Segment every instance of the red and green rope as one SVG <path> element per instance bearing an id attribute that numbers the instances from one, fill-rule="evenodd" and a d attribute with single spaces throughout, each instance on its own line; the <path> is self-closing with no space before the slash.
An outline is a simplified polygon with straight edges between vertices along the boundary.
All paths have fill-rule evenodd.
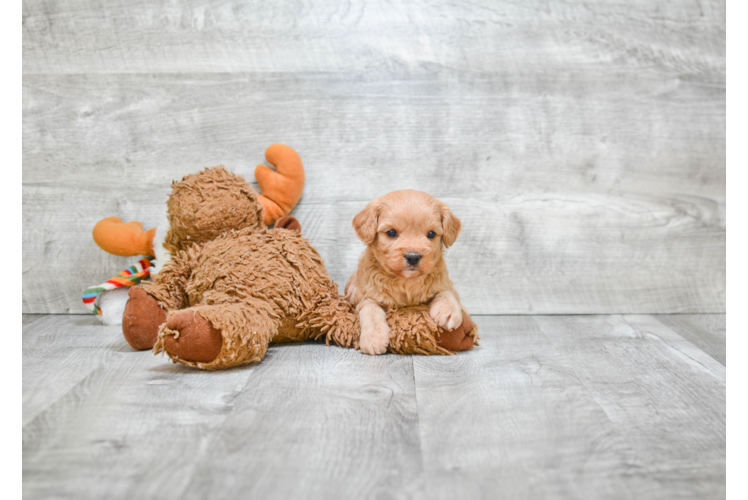
<path id="1" fill-rule="evenodd" d="M 150 269 L 155 258 L 148 256 L 129 267 L 104 283 L 97 286 L 88 288 L 83 292 L 82 297 L 83 302 L 92 313 L 97 315 L 101 315 L 102 311 L 95 303 L 96 298 L 104 291 L 111 290 L 123 287 L 129 287 L 137 284 L 150 276 Z"/>

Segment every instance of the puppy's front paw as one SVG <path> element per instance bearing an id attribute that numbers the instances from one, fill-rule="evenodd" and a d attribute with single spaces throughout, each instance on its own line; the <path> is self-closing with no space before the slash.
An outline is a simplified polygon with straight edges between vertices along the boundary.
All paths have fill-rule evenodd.
<path id="1" fill-rule="evenodd" d="M 448 330 L 452 330 L 458 327 L 462 324 L 463 317 L 461 308 L 457 302 L 446 299 L 437 299 L 430 305 L 429 313 L 433 320 L 440 326 Z"/>
<path id="2" fill-rule="evenodd" d="M 369 326 L 366 328 L 362 328 L 359 344 L 360 349 L 364 354 L 375 355 L 384 354 L 387 350 L 390 338 L 390 329 L 387 323 L 378 322 Z"/>

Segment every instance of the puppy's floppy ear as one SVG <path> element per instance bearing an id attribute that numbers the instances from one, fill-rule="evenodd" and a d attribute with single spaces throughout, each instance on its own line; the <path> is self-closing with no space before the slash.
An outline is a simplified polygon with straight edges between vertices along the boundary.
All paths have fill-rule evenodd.
<path id="1" fill-rule="evenodd" d="M 461 221 L 454 215 L 446 204 L 441 203 L 441 214 L 443 233 L 442 241 L 447 248 L 451 246 L 456 241 L 461 229 Z"/>
<path id="2" fill-rule="evenodd" d="M 353 218 L 353 227 L 360 240 L 367 244 L 372 243 L 376 235 L 377 231 L 378 217 L 381 212 L 381 203 L 379 199 L 376 199 L 371 202 L 359 213 Z"/>

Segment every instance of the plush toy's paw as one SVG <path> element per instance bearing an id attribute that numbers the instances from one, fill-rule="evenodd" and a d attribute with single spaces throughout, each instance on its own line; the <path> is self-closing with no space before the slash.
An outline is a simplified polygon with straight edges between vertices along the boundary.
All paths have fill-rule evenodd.
<path id="1" fill-rule="evenodd" d="M 462 318 L 460 326 L 452 330 L 441 331 L 437 338 L 437 344 L 442 347 L 451 351 L 462 351 L 472 349 L 475 339 L 468 335 L 474 326 L 471 317 L 465 312 L 461 310 Z"/>
<path id="2" fill-rule="evenodd" d="M 384 354 L 387 350 L 390 339 L 390 328 L 386 321 L 386 317 L 381 318 L 371 318 L 366 322 L 362 317 L 362 329 L 359 341 L 359 348 L 364 354 L 375 355 Z"/>
<path id="3" fill-rule="evenodd" d="M 214 327 L 196 311 L 187 309 L 173 314 L 167 322 L 167 329 L 178 332 L 179 336 L 169 335 L 164 336 L 164 347 L 167 352 L 188 361 L 207 363 L 212 361 L 220 354 L 223 342 L 221 332 Z"/>
<path id="4" fill-rule="evenodd" d="M 458 302 L 454 299 L 447 296 L 442 297 L 437 297 L 432 303 L 429 309 L 429 313 L 433 320 L 440 326 L 448 330 L 453 330 L 461 325 L 463 318 L 463 312 L 460 307 Z"/>
<path id="5" fill-rule="evenodd" d="M 135 349 L 141 350 L 153 348 L 157 338 L 160 325 L 166 320 L 166 315 L 156 299 L 147 294 L 140 286 L 132 286 L 129 291 L 129 298 L 124 310 L 122 321 L 122 327 L 124 336 L 129 345 Z"/>

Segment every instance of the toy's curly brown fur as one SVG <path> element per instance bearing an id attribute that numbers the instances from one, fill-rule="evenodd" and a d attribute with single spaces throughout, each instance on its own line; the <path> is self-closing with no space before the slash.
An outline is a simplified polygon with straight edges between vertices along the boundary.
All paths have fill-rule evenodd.
<path id="1" fill-rule="evenodd" d="M 180 250 L 184 250 L 195 244 L 209 241 L 229 230 L 237 230 L 249 227 L 258 230 L 264 228 L 264 209 L 255 190 L 241 176 L 228 172 L 222 164 L 185 177 L 179 182 L 172 183 L 172 193 L 167 203 L 170 226 L 163 246 L 173 255 Z"/>
<path id="2" fill-rule="evenodd" d="M 178 253 L 152 281 L 141 285 L 145 291 L 158 300 L 163 309 L 169 310 L 166 322 L 161 326 L 155 352 L 166 352 L 163 337 L 179 333 L 166 327 L 170 318 L 184 307 L 205 319 L 223 335 L 223 345 L 217 357 L 211 363 L 201 363 L 200 368 L 211 369 L 242 364 L 261 360 L 270 341 L 317 339 L 321 337 L 345 347 L 355 346 L 352 325 L 340 320 L 339 312 L 350 309 L 339 295 L 336 283 L 330 279 L 321 257 L 308 241 L 296 232 L 284 229 L 254 231 L 250 227 L 237 231 L 230 231 L 209 242 Z"/>

